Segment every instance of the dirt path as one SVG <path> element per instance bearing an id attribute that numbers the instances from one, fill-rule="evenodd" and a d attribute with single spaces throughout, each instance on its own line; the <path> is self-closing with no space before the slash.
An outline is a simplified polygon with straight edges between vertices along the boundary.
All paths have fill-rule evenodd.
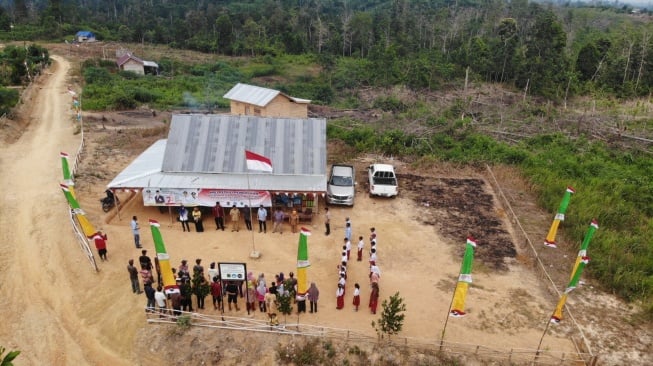
<path id="1" fill-rule="evenodd" d="M 80 315 L 85 305 L 84 299 L 88 290 L 86 278 L 94 276 L 81 256 L 77 245 L 72 239 L 70 224 L 66 216 L 67 206 L 58 185 L 61 180 L 60 151 L 76 151 L 80 138 L 74 134 L 71 121 L 70 96 L 66 91 L 69 63 L 55 55 L 53 66 L 34 87 L 41 89 L 33 98 L 24 102 L 33 105 L 28 129 L 15 144 L 3 146 L 0 151 L 2 170 L 0 181 L 7 191 L 0 197 L 0 223 L 2 228 L 0 238 L 0 291 L 3 295 L 2 315 L 5 320 L 0 328 L 0 344 L 10 349 L 18 349 L 22 351 L 17 361 L 21 364 L 47 364 L 56 365 L 121 363 L 120 359 L 97 340 L 97 330 L 86 327 Z"/>

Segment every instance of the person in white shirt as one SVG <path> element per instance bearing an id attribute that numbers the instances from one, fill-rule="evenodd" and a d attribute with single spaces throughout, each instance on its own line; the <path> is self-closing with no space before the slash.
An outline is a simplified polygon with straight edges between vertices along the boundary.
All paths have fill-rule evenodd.
<path id="1" fill-rule="evenodd" d="M 359 236 L 359 241 L 357 247 L 357 261 L 362 261 L 362 257 L 364 246 L 364 241 L 363 236 Z"/>
<path id="2" fill-rule="evenodd" d="M 157 306 L 159 310 L 162 314 L 165 314 L 167 310 L 166 300 L 166 296 L 163 292 L 161 286 L 159 285 L 155 293 L 155 301 Z"/>
<path id="3" fill-rule="evenodd" d="M 264 208 L 261 204 L 257 212 L 257 216 L 259 224 L 259 233 L 262 233 L 260 232 L 266 233 L 267 229 L 266 227 L 267 213 L 267 209 Z"/>

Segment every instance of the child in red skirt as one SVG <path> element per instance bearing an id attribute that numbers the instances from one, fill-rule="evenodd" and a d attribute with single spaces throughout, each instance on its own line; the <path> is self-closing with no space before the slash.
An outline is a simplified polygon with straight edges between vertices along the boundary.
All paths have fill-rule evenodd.
<path id="1" fill-rule="evenodd" d="M 355 308 L 355 311 L 358 311 L 358 308 L 360 304 L 360 287 L 358 283 L 357 283 L 353 286 L 355 287 L 353 295 L 353 304 Z"/>

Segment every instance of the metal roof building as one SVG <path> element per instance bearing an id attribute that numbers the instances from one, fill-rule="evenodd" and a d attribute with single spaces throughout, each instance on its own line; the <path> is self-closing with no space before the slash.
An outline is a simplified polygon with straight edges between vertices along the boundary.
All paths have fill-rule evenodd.
<path id="1" fill-rule="evenodd" d="M 190 114 L 173 116 L 167 140 L 159 140 L 138 157 L 108 184 L 109 189 L 143 190 L 148 193 L 161 190 L 182 190 L 202 194 L 206 190 L 263 191 L 288 193 L 292 194 L 305 193 L 321 194 L 326 191 L 326 119 L 267 118 L 250 116 Z M 272 162 L 273 173 L 249 172 L 246 166 L 245 149 L 269 158 Z"/>
<path id="2" fill-rule="evenodd" d="M 263 107 L 267 105 L 275 98 L 279 95 L 282 95 L 296 103 L 307 104 L 311 102 L 311 100 L 292 97 L 276 90 L 251 85 L 238 83 L 223 96 L 226 99 L 237 101 Z"/>

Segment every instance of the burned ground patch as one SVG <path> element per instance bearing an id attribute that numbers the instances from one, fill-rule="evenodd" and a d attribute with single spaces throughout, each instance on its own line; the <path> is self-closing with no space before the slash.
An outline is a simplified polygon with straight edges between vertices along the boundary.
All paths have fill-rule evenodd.
<path id="1" fill-rule="evenodd" d="M 475 257 L 491 268 L 498 269 L 506 269 L 504 258 L 514 258 L 517 254 L 515 245 L 503 222 L 497 215 L 494 198 L 488 191 L 490 189 L 482 179 L 472 178 L 439 178 L 420 176 L 412 174 L 398 174 L 402 194 L 408 195 L 421 206 L 422 212 L 419 216 L 423 224 L 435 226 L 445 238 L 450 239 L 455 243 L 462 243 L 468 236 L 472 236 L 477 242 Z M 457 250 L 462 254 L 465 246 L 459 245 Z"/>

